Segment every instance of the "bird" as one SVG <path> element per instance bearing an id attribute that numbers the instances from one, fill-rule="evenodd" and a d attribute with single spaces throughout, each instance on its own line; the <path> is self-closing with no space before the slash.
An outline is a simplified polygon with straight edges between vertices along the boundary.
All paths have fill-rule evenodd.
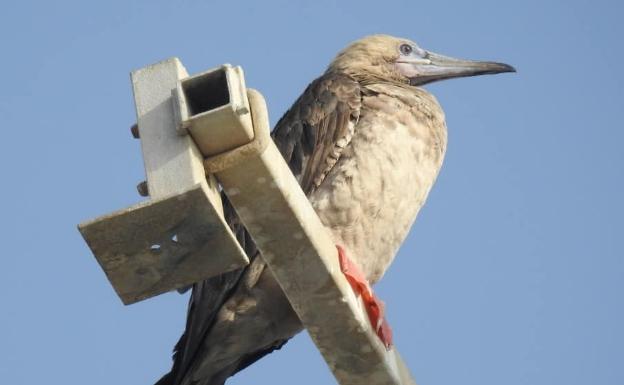
<path id="1" fill-rule="evenodd" d="M 342 255 L 360 270 L 368 284 L 373 284 L 381 279 L 408 233 L 427 197 L 441 169 L 447 145 L 447 131 L 444 112 L 435 97 L 421 86 L 446 79 L 516 71 L 511 65 L 497 62 L 462 60 L 430 52 L 409 39 L 379 34 L 367 36 L 353 42 L 337 54 L 323 74 L 311 83 L 277 123 L 270 135 Z M 228 200 L 226 195 L 222 195 L 225 219 L 250 259 L 248 266 L 193 284 L 185 330 L 174 349 L 172 368 L 155 385 L 222 385 L 231 376 L 284 345 L 292 337 L 303 330 L 303 326 Z"/>

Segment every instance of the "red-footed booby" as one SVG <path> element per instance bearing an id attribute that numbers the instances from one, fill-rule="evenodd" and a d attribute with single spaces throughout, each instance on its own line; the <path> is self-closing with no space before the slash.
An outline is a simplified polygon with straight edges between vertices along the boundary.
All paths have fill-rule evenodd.
<path id="1" fill-rule="evenodd" d="M 378 334 L 386 344 L 392 343 L 382 314 L 374 314 L 379 302 L 367 286 L 378 281 L 391 263 L 423 204 L 441 168 L 447 143 L 447 133 L 443 111 L 434 97 L 419 86 L 444 79 L 515 71 L 513 67 L 501 63 L 459 60 L 424 50 L 411 40 L 384 35 L 373 35 L 354 42 L 338 54 L 322 76 L 313 81 L 279 121 L 271 136 L 324 224 L 329 230 L 338 248 L 342 267 L 353 288 L 366 299 L 370 319 L 379 326 Z M 255 246 L 224 197 L 226 218 L 252 262 L 247 267 L 195 284 L 190 299 L 186 329 L 175 348 L 173 368 L 156 385 L 222 385 L 227 378 L 280 347 L 303 328 L 301 323 Z"/>

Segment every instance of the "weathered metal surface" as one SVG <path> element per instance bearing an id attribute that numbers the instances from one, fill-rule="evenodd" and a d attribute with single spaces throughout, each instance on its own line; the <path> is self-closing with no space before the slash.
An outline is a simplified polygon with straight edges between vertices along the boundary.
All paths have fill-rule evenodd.
<path id="1" fill-rule="evenodd" d="M 179 82 L 173 94 L 176 107 L 179 130 L 183 134 L 187 132 L 191 134 L 204 157 L 213 156 L 234 149 L 253 141 L 253 130 L 242 69 L 240 66 L 234 67 L 228 64 L 184 79 Z M 219 137 L 219 142 L 203 139 L 204 134 L 209 138 Z"/>
<path id="2" fill-rule="evenodd" d="M 200 184 L 189 190 L 155 201 L 145 202 L 79 225 L 79 229 L 117 293 L 126 305 L 172 290 L 183 287 L 211 276 L 241 267 L 247 261 L 241 257 L 244 253 L 238 244 L 227 237 L 224 231 L 226 224 L 221 217 L 216 215 L 209 204 L 204 186 Z"/>
<path id="3" fill-rule="evenodd" d="M 189 75 L 177 58 L 172 58 L 135 71 L 131 75 L 137 114 L 138 129 L 134 130 L 141 142 L 148 187 L 140 190 L 149 194 L 152 200 L 82 224 L 78 227 L 125 305 L 205 279 L 248 264 L 248 259 L 224 220 L 222 205 L 216 180 L 213 176 L 206 177 L 203 165 L 203 157 L 190 137 L 177 135 L 171 94 L 180 80 Z"/>
<path id="4" fill-rule="evenodd" d="M 358 385 L 415 384 L 395 349 L 387 350 L 374 332 L 360 300 L 356 296 L 340 270 L 336 248 L 328 232 L 323 226 L 275 145 L 271 142 L 262 153 L 248 160 L 216 173 L 218 179 L 298 315 L 341 385 Z M 259 130 L 269 130 L 266 106 L 262 97 L 257 91 L 249 90 L 248 95 L 252 112 L 255 135 L 262 135 Z"/>
<path id="5" fill-rule="evenodd" d="M 155 199 L 170 195 L 187 189 L 206 180 L 203 164 L 203 157 L 194 142 L 187 136 L 177 135 L 175 118 L 171 94 L 172 90 L 176 88 L 178 81 L 189 75 L 177 58 L 171 58 L 161 62 L 133 71 L 131 77 L 136 109 L 138 128 L 150 196 Z M 221 207 L 220 198 L 216 191 L 211 191 L 210 198 L 215 207 Z"/>

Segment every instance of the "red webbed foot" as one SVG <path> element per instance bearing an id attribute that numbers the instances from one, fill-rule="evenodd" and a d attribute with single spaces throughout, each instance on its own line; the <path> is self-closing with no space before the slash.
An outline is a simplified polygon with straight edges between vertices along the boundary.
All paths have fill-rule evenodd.
<path id="1" fill-rule="evenodd" d="M 339 261 L 341 270 L 347 279 L 356 295 L 361 295 L 364 304 L 371 324 L 377 335 L 388 350 L 392 345 L 392 332 L 390 327 L 384 316 L 384 304 L 374 293 L 370 285 L 362 272 L 359 268 L 347 255 L 344 249 L 341 246 L 337 245 Z"/>

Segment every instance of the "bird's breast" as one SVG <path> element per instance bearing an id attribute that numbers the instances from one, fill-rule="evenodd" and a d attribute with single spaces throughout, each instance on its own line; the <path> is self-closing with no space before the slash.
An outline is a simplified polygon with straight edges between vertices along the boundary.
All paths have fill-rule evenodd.
<path id="1" fill-rule="evenodd" d="M 362 99 L 362 108 L 352 140 L 326 178 L 310 198 L 313 205 L 322 221 L 332 232 L 335 242 L 345 247 L 351 256 L 361 267 L 371 282 L 379 280 L 391 262 L 425 201 L 441 167 L 446 146 L 446 130 L 443 113 L 435 99 L 422 89 L 408 89 L 385 85 L 371 85 Z"/>

